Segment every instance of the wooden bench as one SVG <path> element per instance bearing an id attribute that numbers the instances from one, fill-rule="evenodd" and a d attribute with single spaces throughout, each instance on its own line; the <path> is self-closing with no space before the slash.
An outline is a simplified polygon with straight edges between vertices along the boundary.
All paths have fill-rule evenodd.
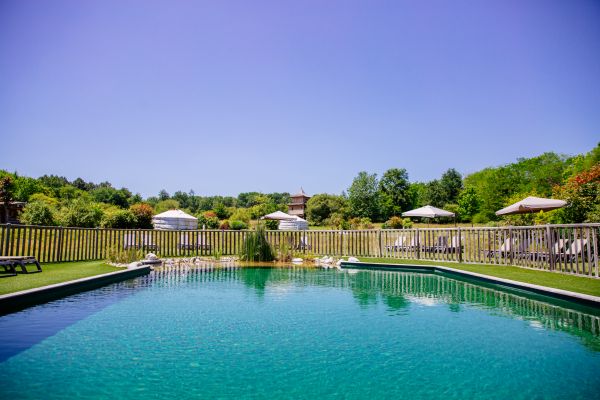
<path id="1" fill-rule="evenodd" d="M 35 257 L 31 256 L 0 256 L 0 265 L 4 267 L 5 271 L 9 270 L 14 273 L 15 276 L 17 272 L 15 267 L 19 266 L 21 268 L 21 272 L 25 274 L 32 273 L 43 272 L 40 264 Z M 28 271 L 26 267 L 27 264 L 34 264 L 38 268 L 33 271 Z"/>

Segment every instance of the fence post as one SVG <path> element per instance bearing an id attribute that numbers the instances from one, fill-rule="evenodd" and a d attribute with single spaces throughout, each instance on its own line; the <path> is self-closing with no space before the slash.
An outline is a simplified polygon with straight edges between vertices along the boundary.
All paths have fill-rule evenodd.
<path id="1" fill-rule="evenodd" d="M 458 249 L 457 247 L 458 255 L 458 262 L 461 263 L 462 263 L 463 258 L 462 251 L 462 244 L 461 229 L 462 228 L 458 227 Z"/>
<path id="2" fill-rule="evenodd" d="M 417 259 L 420 259 L 420 241 L 419 228 L 415 228 L 416 233 L 416 237 L 417 253 Z"/>
<path id="3" fill-rule="evenodd" d="M 555 268 L 555 258 L 553 253 L 554 245 L 554 235 L 552 231 L 550 226 L 548 225 L 546 228 L 547 242 L 548 246 L 549 266 L 549 270 L 554 272 Z"/>
<path id="4" fill-rule="evenodd" d="M 378 249 L 377 257 L 382 257 L 382 249 L 381 230 L 379 230 L 377 231 L 378 241 Z"/>
<path id="5" fill-rule="evenodd" d="M 58 242 L 57 247 L 58 245 L 57 254 L 57 260 L 58 262 L 62 262 L 62 253 L 63 233 L 63 228 L 64 227 L 60 226 L 58 232 Z"/>
<path id="6" fill-rule="evenodd" d="M 6 256 L 10 256 L 9 252 L 9 248 L 11 237 L 11 224 L 7 222 L 6 227 L 5 238 L 5 242 L 4 249 L 2 253 Z"/>
<path id="7" fill-rule="evenodd" d="M 509 264 L 512 265 L 513 265 L 514 246 L 512 232 L 512 226 L 510 226 L 508 227 L 509 239 L 509 249 L 510 247 L 509 256 Z"/>

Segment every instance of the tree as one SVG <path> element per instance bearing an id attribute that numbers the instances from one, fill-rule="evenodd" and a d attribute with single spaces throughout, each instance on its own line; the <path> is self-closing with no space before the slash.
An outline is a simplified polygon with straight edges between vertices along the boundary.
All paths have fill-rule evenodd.
<path id="1" fill-rule="evenodd" d="M 280 193 L 276 192 L 272 193 L 266 195 L 270 200 L 272 202 L 279 205 L 286 205 L 291 202 L 290 201 L 290 194 L 287 192 Z"/>
<path id="2" fill-rule="evenodd" d="M 27 177 L 19 176 L 15 176 L 14 181 L 13 200 L 20 201 L 28 201 L 31 196 L 37 193 L 43 193 L 45 190 L 44 186 L 36 179 Z"/>
<path id="3" fill-rule="evenodd" d="M 229 218 L 230 214 L 223 203 L 220 202 L 215 205 L 214 210 L 214 211 L 216 215 L 219 219 L 224 219 Z"/>
<path id="4" fill-rule="evenodd" d="M 457 211 L 460 218 L 465 221 L 471 221 L 473 216 L 479 212 L 480 202 L 479 196 L 477 194 L 476 190 L 472 187 L 468 187 L 462 191 L 458 197 L 457 204 L 458 202 L 458 207 Z"/>
<path id="5" fill-rule="evenodd" d="M 321 225 L 335 213 L 344 213 L 347 205 L 347 201 L 343 196 L 339 196 L 327 194 L 317 194 L 310 198 L 307 203 L 306 210 L 307 219 L 312 224 L 317 225 Z"/>
<path id="6" fill-rule="evenodd" d="M 129 205 L 129 197 L 131 197 L 131 192 L 125 188 L 120 189 L 118 190 L 111 187 L 102 186 L 95 189 L 91 192 L 93 197 L 96 202 L 100 202 L 115 205 L 122 208 L 127 208 Z"/>
<path id="7" fill-rule="evenodd" d="M 366 217 L 372 220 L 378 220 L 379 216 L 379 197 L 377 175 L 373 174 L 371 175 L 364 171 L 361 171 L 354 179 L 348 191 L 348 202 L 352 216 L 359 217 Z"/>
<path id="8" fill-rule="evenodd" d="M 53 175 L 45 175 L 37 179 L 41 184 L 49 189 L 53 192 L 53 197 L 57 197 L 58 191 L 61 187 L 69 184 L 68 179 L 64 177 Z"/>
<path id="9" fill-rule="evenodd" d="M 81 190 L 86 191 L 90 191 L 96 188 L 95 184 L 91 182 L 87 182 L 81 178 L 79 176 L 78 178 L 74 180 L 71 184 L 75 187 Z"/>
<path id="10" fill-rule="evenodd" d="M 399 215 L 410 208 L 411 200 L 409 191 L 410 185 L 408 178 L 408 172 L 404 169 L 393 168 L 386 171 L 379 182 L 379 191 L 381 216 L 384 220 L 395 215 Z"/>
<path id="11" fill-rule="evenodd" d="M 237 198 L 237 203 L 239 207 L 243 208 L 247 208 L 257 204 L 256 198 L 261 195 L 260 193 L 256 192 L 247 192 L 243 193 L 240 193 Z"/>
<path id="12" fill-rule="evenodd" d="M 166 199 L 168 200 L 163 200 L 158 202 L 155 207 L 156 214 L 157 213 L 162 213 L 162 212 L 174 209 L 179 209 L 180 207 L 179 203 L 175 200 L 171 199 Z"/>
<path id="13" fill-rule="evenodd" d="M 407 195 L 409 199 L 409 204 L 408 208 L 411 209 L 417 208 L 423 206 L 427 204 L 426 194 L 426 190 L 427 184 L 420 182 L 416 182 L 410 184 Z"/>
<path id="14" fill-rule="evenodd" d="M 457 199 L 459 194 L 463 187 L 462 177 L 460 173 L 453 168 L 446 171 L 442 176 L 440 182 L 440 187 L 442 191 L 444 197 L 442 205 L 448 203 L 455 203 Z"/>
<path id="15" fill-rule="evenodd" d="M 176 191 L 172 197 L 171 198 L 178 201 L 180 205 L 180 207 L 184 208 L 188 208 L 190 203 L 190 196 L 186 193 L 182 191 Z"/>
<path id="16" fill-rule="evenodd" d="M 169 199 L 170 197 L 169 193 L 166 190 L 162 189 L 159 193 L 158 197 L 159 201 L 164 201 Z"/>
<path id="17" fill-rule="evenodd" d="M 443 207 L 446 202 L 446 195 L 444 190 L 439 180 L 432 180 L 426 184 L 425 189 L 424 197 L 427 204 L 436 207 Z"/>
<path id="18" fill-rule="evenodd" d="M 13 198 L 14 184 L 13 180 L 10 176 L 6 176 L 0 179 L 0 200 L 4 207 L 5 217 L 5 221 L 9 221 L 9 204 Z"/>

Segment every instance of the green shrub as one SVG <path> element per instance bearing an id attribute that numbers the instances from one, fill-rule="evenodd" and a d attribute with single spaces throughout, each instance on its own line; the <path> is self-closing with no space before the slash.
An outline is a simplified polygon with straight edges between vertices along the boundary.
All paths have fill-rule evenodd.
<path id="1" fill-rule="evenodd" d="M 49 206 L 54 207 L 58 206 L 58 202 L 59 203 L 57 199 L 46 195 L 42 193 L 36 193 L 31 196 L 30 197 L 28 201 L 31 203 L 38 201 L 42 202 L 48 205 Z"/>
<path id="2" fill-rule="evenodd" d="M 328 223 L 326 224 L 338 229 L 343 229 L 345 230 L 350 229 L 350 224 L 343 214 L 341 213 L 334 213 L 324 222 Z"/>
<path id="3" fill-rule="evenodd" d="M 219 227 L 219 219 L 214 215 L 209 215 L 211 214 L 215 214 L 211 212 L 207 212 L 202 214 L 197 215 L 198 221 L 198 227 L 200 228 L 211 229 L 218 229 Z"/>
<path id="4" fill-rule="evenodd" d="M 373 229 L 374 226 L 371 221 L 370 218 L 366 217 L 362 217 L 364 218 L 360 218 L 359 223 L 359 229 Z"/>
<path id="5" fill-rule="evenodd" d="M 486 223 L 490 220 L 486 214 L 482 212 L 475 214 L 472 219 L 472 222 L 477 224 Z"/>
<path id="6" fill-rule="evenodd" d="M 279 262 L 284 262 L 291 261 L 291 260 L 294 256 L 294 248 L 291 244 L 291 243 L 285 241 L 281 241 L 277 249 L 277 255 L 276 257 Z"/>
<path id="7" fill-rule="evenodd" d="M 127 264 L 136 261 L 144 259 L 144 252 L 140 249 L 131 248 L 129 249 L 125 249 L 117 247 L 112 247 L 108 249 L 107 256 L 108 261 L 115 263 L 123 264 Z"/>
<path id="8" fill-rule="evenodd" d="M 29 202 L 25 207 L 22 214 L 20 216 L 20 221 L 25 224 L 34 225 L 51 226 L 56 225 L 55 214 L 54 208 L 49 205 L 45 202 L 37 200 L 39 201 Z"/>
<path id="9" fill-rule="evenodd" d="M 279 226 L 279 221 L 275 220 L 265 220 L 265 225 L 266 229 L 271 230 L 278 230 Z"/>
<path id="10" fill-rule="evenodd" d="M 230 213 L 223 203 L 220 202 L 215 205 L 214 210 L 213 210 L 217 217 L 221 219 L 225 219 L 230 217 Z"/>
<path id="11" fill-rule="evenodd" d="M 248 209 L 238 208 L 229 216 L 229 220 L 234 221 L 241 221 L 247 224 L 250 220 L 250 212 Z"/>
<path id="12" fill-rule="evenodd" d="M 359 218 L 355 217 L 353 218 L 352 218 L 347 221 L 350 227 L 350 229 L 355 230 L 360 228 L 360 224 L 361 222 Z"/>
<path id="13" fill-rule="evenodd" d="M 219 229 L 223 230 L 227 230 L 230 229 L 230 225 L 228 220 L 224 220 L 220 222 Z"/>
<path id="14" fill-rule="evenodd" d="M 99 226 L 101 220 L 103 216 L 103 210 L 95 203 L 89 203 L 82 199 L 76 199 L 71 202 L 60 210 L 58 214 L 58 220 L 62 226 L 77 227 L 87 227 L 91 228 Z"/>
<path id="15" fill-rule="evenodd" d="M 402 219 L 402 228 L 407 229 L 409 229 L 413 227 L 413 221 L 409 218 L 406 218 Z"/>
<path id="16" fill-rule="evenodd" d="M 168 200 L 163 200 L 158 202 L 155 207 L 155 212 L 157 213 L 161 213 L 169 210 L 178 209 L 180 208 L 180 203 L 176 200 L 170 199 L 166 199 Z"/>
<path id="17" fill-rule="evenodd" d="M 242 221 L 236 220 L 234 220 L 230 222 L 230 229 L 235 230 L 240 230 L 247 229 L 248 225 Z"/>
<path id="18" fill-rule="evenodd" d="M 383 228 L 392 229 L 399 229 L 403 228 L 403 219 L 397 216 L 394 216 L 384 223 Z"/>
<path id="19" fill-rule="evenodd" d="M 267 240 L 265 227 L 261 224 L 255 230 L 248 233 L 242 245 L 242 249 L 240 255 L 240 259 L 244 261 L 272 261 L 276 258 L 274 252 Z"/>
<path id="20" fill-rule="evenodd" d="M 137 222 L 135 215 L 129 210 L 122 210 L 120 209 L 115 211 L 110 212 L 106 212 L 103 217 L 101 222 L 101 226 L 105 228 L 136 228 Z"/>

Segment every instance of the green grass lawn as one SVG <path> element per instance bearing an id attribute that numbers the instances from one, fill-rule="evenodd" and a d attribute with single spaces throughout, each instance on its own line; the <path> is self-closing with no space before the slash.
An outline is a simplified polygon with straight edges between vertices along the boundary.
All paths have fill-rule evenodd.
<path id="1" fill-rule="evenodd" d="M 43 273 L 23 274 L 20 273 L 16 276 L 0 277 L 0 295 L 28 289 L 44 286 L 66 281 L 117 271 L 121 269 L 107 265 L 104 261 L 87 261 L 83 262 L 71 262 L 48 264 L 42 264 Z M 28 270 L 33 270 L 34 266 L 28 264 Z"/>
<path id="2" fill-rule="evenodd" d="M 575 276 L 551 272 L 541 271 L 510 266 L 505 266 L 481 264 L 463 264 L 447 262 L 383 258 L 373 258 L 359 257 L 360 261 L 365 262 L 370 262 L 400 264 L 429 265 L 439 265 L 448 267 L 512 280 L 571 291 L 596 296 L 600 296 L 600 279 Z"/>

